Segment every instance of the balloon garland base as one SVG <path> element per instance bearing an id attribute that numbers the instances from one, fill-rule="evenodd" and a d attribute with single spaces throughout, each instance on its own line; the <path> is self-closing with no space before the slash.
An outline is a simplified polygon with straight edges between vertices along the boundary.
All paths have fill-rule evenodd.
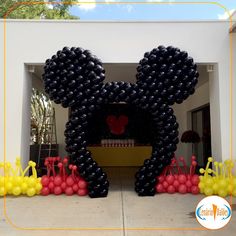
<path id="1" fill-rule="evenodd" d="M 20 162 L 20 158 L 16 158 L 15 166 L 17 167 L 13 168 L 11 164 L 8 162 L 5 163 L 1 162 L 0 164 L 0 168 L 4 168 L 4 164 L 5 166 L 5 174 L 4 176 L 0 176 L 0 196 L 11 195 L 16 196 L 25 195 L 29 197 L 39 194 L 42 188 L 41 182 L 41 178 L 37 178 L 37 174 L 35 166 L 36 166 L 36 163 L 32 161 L 28 161 L 28 166 L 23 170 Z M 32 173 L 34 173 L 30 176 L 25 176 L 27 172 L 31 167 L 32 169 Z"/>
<path id="2" fill-rule="evenodd" d="M 41 182 L 43 187 L 41 191 L 41 195 L 46 196 L 50 194 L 59 195 L 63 194 L 63 193 L 69 196 L 76 194 L 80 196 L 84 196 L 88 194 L 87 183 L 79 174 L 76 165 L 68 165 L 68 158 L 61 159 L 63 158 L 60 157 L 49 157 L 45 159 L 45 163 L 44 163 L 47 168 L 47 175 L 42 176 Z M 72 174 L 68 174 L 66 170 L 70 170 L 68 171 Z"/>
<path id="3" fill-rule="evenodd" d="M 203 175 L 201 176 L 200 177 L 200 182 L 199 184 L 200 192 L 208 196 L 213 195 L 217 195 L 221 197 L 225 197 L 230 195 L 236 197 L 236 176 L 234 176 L 233 172 L 234 162 L 231 160 L 227 160 L 223 162 L 213 162 L 213 158 L 209 156 L 208 161 L 208 162 L 205 169 L 201 168 L 199 172 Z M 209 167 L 212 162 L 212 169 L 210 168 Z"/>
<path id="4" fill-rule="evenodd" d="M 195 195 L 199 193 L 199 186 L 198 188 L 199 180 L 199 176 L 195 173 L 195 169 L 197 165 L 196 158 L 195 156 L 192 156 L 190 169 L 189 171 L 187 167 L 185 161 L 183 157 L 178 158 L 180 159 L 174 158 L 172 159 L 171 164 L 166 167 L 161 175 L 157 177 L 157 181 L 156 190 L 157 193 L 167 193 L 172 194 L 177 193 L 184 194 L 188 193 L 195 194 Z M 183 164 L 183 166 L 178 165 L 181 161 Z"/>

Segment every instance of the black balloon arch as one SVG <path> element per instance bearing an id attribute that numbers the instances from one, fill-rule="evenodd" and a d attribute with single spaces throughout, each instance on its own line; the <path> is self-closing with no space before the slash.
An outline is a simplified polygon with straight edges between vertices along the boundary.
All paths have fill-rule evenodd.
<path id="1" fill-rule="evenodd" d="M 69 120 L 66 125 L 65 135 L 66 139 L 66 150 L 70 157 L 71 162 L 77 165 L 81 176 L 88 182 L 89 197 L 106 197 L 108 193 L 109 183 L 106 174 L 91 156 L 91 152 L 87 150 L 87 131 L 90 119 L 93 115 L 95 111 L 99 110 L 103 104 L 124 102 L 135 106 L 151 115 L 153 123 L 153 129 L 155 132 L 155 137 L 152 143 L 152 153 L 150 159 L 146 159 L 136 174 L 135 189 L 139 196 L 153 196 L 155 193 L 156 178 L 170 162 L 176 150 L 179 141 L 178 136 L 178 124 L 172 108 L 169 106 L 175 103 L 181 103 L 190 95 L 194 93 L 198 78 L 197 67 L 192 58 L 188 56 L 188 53 L 172 46 L 166 47 L 160 46 L 144 54 L 144 58 L 140 60 L 137 70 L 137 83 L 135 84 L 120 81 L 114 82 L 103 83 L 105 76 L 105 71 L 100 60 L 95 57 L 90 51 L 77 47 L 70 48 L 66 47 L 59 51 L 50 59 L 46 60 L 43 77 L 45 89 L 51 99 L 57 104 L 61 103 L 63 107 L 71 107 L 71 114 Z"/>

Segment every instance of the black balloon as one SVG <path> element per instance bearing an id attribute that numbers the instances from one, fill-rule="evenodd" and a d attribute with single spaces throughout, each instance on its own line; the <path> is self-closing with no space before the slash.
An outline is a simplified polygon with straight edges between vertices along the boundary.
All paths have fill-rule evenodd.
<path id="1" fill-rule="evenodd" d="M 100 60 L 95 57 L 90 51 L 77 47 L 65 47 L 50 58 L 46 60 L 43 77 L 45 89 L 51 99 L 65 107 L 71 107 L 71 114 L 66 126 L 65 134 L 66 148 L 72 163 L 77 165 L 81 176 L 88 182 L 89 197 L 106 197 L 108 193 L 109 183 L 106 175 L 102 169 L 92 158 L 91 154 L 86 148 L 86 135 L 90 117 L 99 109 L 101 104 L 120 102 L 124 102 L 132 104 L 150 114 L 153 120 L 153 128 L 155 135 L 153 142 L 153 149 L 150 159 L 145 160 L 143 165 L 136 174 L 135 190 L 139 196 L 153 196 L 155 193 L 156 178 L 170 162 L 179 141 L 178 136 L 178 126 L 173 110 L 170 106 L 176 103 L 181 103 L 190 95 L 194 93 L 194 89 L 198 81 L 198 76 L 197 67 L 192 58 L 188 56 L 188 53 L 172 46 L 166 47 L 160 46 L 144 54 L 137 67 L 136 84 L 121 82 L 113 82 L 103 83 L 105 76 L 105 71 Z"/>

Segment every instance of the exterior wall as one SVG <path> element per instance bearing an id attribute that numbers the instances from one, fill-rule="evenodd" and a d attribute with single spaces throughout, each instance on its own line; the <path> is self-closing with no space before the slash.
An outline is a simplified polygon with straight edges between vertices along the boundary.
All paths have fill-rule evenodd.
<path id="1" fill-rule="evenodd" d="M 112 63 L 137 63 L 142 57 L 145 52 L 161 44 L 166 45 L 173 45 L 189 52 L 196 62 L 203 63 L 216 63 L 218 66 L 218 74 L 212 81 L 215 90 L 213 94 L 220 99 L 211 98 L 215 101 L 214 111 L 216 114 L 212 122 L 212 135 L 214 138 L 213 155 L 219 159 L 229 157 L 229 115 L 229 92 L 229 23 L 224 21 L 216 22 L 102 22 L 30 21 L 11 20 L 7 22 L 6 69 L 6 82 L 7 92 L 6 97 L 7 137 L 6 156 L 9 161 L 13 161 L 17 155 L 21 155 L 26 161 L 28 157 L 28 148 L 26 144 L 29 139 L 29 131 L 26 131 L 26 127 L 29 127 L 29 120 L 25 118 L 29 116 L 29 109 L 26 105 L 29 100 L 29 87 L 24 64 L 42 63 L 59 49 L 66 45 L 69 46 L 80 46 L 89 49 L 100 58 L 103 62 Z M 1 91 L 0 100 L 0 104 L 3 105 L 3 81 L 2 78 L 0 84 Z M 1 132 L 0 146 L 0 150 L 3 150 L 3 133 Z M 3 57 L 0 58 L 0 71 L 3 71 Z M 3 45 L 3 30 L 1 30 L 0 44 Z M 1 117 L 1 130 L 3 130 L 2 115 Z M 3 114 L 3 106 L 1 106 L 0 114 Z M 0 21 L 1 29 L 4 22 Z"/>
<path id="2" fill-rule="evenodd" d="M 232 88 L 232 109 L 233 117 L 232 138 L 232 154 L 233 154 L 232 158 L 236 158 L 236 146 L 235 148 L 236 140 L 236 42 L 236 33 L 234 33 L 233 36 L 233 62 L 232 66 L 233 72 L 232 70 L 233 74 L 232 81 L 233 81 Z M 234 15 L 235 17 L 235 25 L 236 23 L 236 11 Z"/>

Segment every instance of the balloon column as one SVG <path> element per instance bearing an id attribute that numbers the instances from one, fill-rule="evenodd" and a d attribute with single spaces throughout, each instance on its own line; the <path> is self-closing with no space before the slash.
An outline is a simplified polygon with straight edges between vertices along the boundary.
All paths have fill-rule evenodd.
<path id="1" fill-rule="evenodd" d="M 231 195 L 236 196 L 236 176 L 233 175 L 233 171 L 234 163 L 232 160 L 227 160 L 224 162 L 213 162 L 213 158 L 209 156 L 208 161 L 208 162 L 205 169 L 201 168 L 199 172 L 203 175 L 201 176 L 200 177 L 200 182 L 199 184 L 200 192 L 208 196 L 213 195 L 218 195 L 222 197 L 226 197 L 227 195 Z M 214 167 L 210 168 L 210 164 L 214 165 L 212 166 Z"/>
<path id="2" fill-rule="evenodd" d="M 155 136 L 152 142 L 153 149 L 150 159 L 146 159 L 143 165 L 138 171 L 136 175 L 135 189 L 139 196 L 151 196 L 155 194 L 156 176 L 160 175 L 164 167 L 169 164 L 179 141 L 178 136 L 178 126 L 173 110 L 170 106 L 176 103 L 182 103 L 190 95 L 194 93 L 194 88 L 198 81 L 198 76 L 197 67 L 192 58 L 188 56 L 188 53 L 172 46 L 166 47 L 160 46 L 144 54 L 137 67 L 137 83 L 135 84 L 120 81 L 114 82 L 103 83 L 105 76 L 105 71 L 100 60 L 95 57 L 90 51 L 77 47 L 69 48 L 65 47 L 46 61 L 43 77 L 45 89 L 51 99 L 56 103 L 61 103 L 63 107 L 71 107 L 71 114 L 69 120 L 66 125 L 65 135 L 66 139 L 66 149 L 73 164 L 77 166 L 80 174 L 88 183 L 89 197 L 107 197 L 109 184 L 107 176 L 92 157 L 90 152 L 86 149 L 87 143 L 87 132 L 91 116 L 105 104 L 123 102 L 131 104 L 151 115 L 153 123 L 153 129 Z"/>
<path id="3" fill-rule="evenodd" d="M 158 183 L 156 186 L 156 191 L 159 193 L 168 193 L 172 194 L 177 192 L 183 194 L 187 193 L 198 194 L 199 192 L 198 184 L 199 182 L 199 176 L 195 173 L 195 169 L 197 165 L 196 158 L 195 156 L 192 156 L 191 160 L 192 158 L 190 169 L 189 171 L 187 167 L 185 161 L 183 157 L 180 157 L 179 160 L 175 158 L 172 159 L 171 164 L 166 167 L 161 175 L 157 177 Z M 183 162 L 183 166 L 180 166 L 179 162 Z"/>
<path id="4" fill-rule="evenodd" d="M 41 178 L 37 178 L 37 173 L 35 168 L 36 164 L 35 162 L 29 161 L 27 166 L 25 170 L 23 170 L 19 158 L 17 158 L 15 163 L 16 167 L 15 170 L 9 162 L 5 163 L 5 174 L 4 176 L 0 176 L 0 196 L 3 196 L 8 194 L 11 195 L 17 196 L 22 195 L 26 195 L 30 197 L 40 193 L 40 192 L 42 188 L 41 182 Z M 33 174 L 29 177 L 25 175 L 30 168 L 32 168 L 32 172 Z M 4 169 L 4 163 L 0 163 L 0 167 Z"/>
<path id="5" fill-rule="evenodd" d="M 70 196 L 74 194 L 78 194 L 79 196 L 83 196 L 87 195 L 87 184 L 85 180 L 81 177 L 79 175 L 77 168 L 77 166 L 70 164 L 68 167 L 68 158 L 61 159 L 60 157 L 49 157 L 45 159 L 45 165 L 47 168 L 47 175 L 42 176 L 41 182 L 43 187 L 41 191 L 41 194 L 45 196 L 51 193 L 52 194 L 59 195 L 63 193 L 64 193 L 68 196 Z M 67 168 L 71 171 L 71 175 L 68 175 L 66 170 Z M 56 166 L 59 171 L 57 174 L 56 168 Z"/>

